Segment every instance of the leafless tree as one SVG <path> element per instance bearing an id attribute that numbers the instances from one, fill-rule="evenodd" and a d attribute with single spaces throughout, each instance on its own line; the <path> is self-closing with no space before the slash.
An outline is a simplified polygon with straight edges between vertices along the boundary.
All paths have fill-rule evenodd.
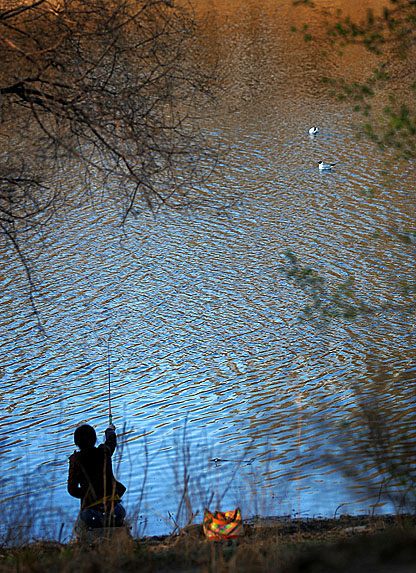
<path id="1" fill-rule="evenodd" d="M 144 206 L 156 211 L 163 203 L 175 207 L 191 200 L 197 188 L 205 179 L 215 157 L 198 126 L 198 115 L 211 97 L 210 79 L 200 68 L 195 48 L 196 24 L 188 11 L 169 0 L 31 0 L 0 1 L 0 228 L 5 238 L 17 251 L 30 279 L 30 270 L 24 255 L 21 238 L 24 231 L 51 216 L 64 197 L 58 181 L 75 172 L 86 182 L 94 181 L 94 185 L 79 186 L 78 193 L 92 193 L 91 188 L 105 190 L 121 209 L 123 222 L 135 210 Z"/>

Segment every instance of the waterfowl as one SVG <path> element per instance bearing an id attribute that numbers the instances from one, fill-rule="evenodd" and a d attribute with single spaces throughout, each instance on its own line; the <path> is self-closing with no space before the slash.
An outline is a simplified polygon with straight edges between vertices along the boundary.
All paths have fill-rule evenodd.
<path id="1" fill-rule="evenodd" d="M 335 167 L 336 163 L 325 164 L 323 161 L 319 161 L 318 166 L 319 170 L 331 170 L 334 165 Z"/>

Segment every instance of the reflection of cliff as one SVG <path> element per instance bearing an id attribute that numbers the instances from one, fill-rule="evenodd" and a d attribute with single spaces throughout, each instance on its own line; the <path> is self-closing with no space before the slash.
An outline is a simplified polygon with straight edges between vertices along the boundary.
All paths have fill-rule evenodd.
<path id="1" fill-rule="evenodd" d="M 349 47 L 343 58 L 343 70 L 339 68 L 339 55 L 331 49 L 326 38 L 326 20 L 319 9 L 312 10 L 301 7 L 294 8 L 291 0 L 277 3 L 270 0 L 259 0 L 250 2 L 218 0 L 196 0 L 196 10 L 202 24 L 202 41 L 205 47 L 202 51 L 206 63 L 216 62 L 226 88 L 228 96 L 238 106 L 247 102 L 272 102 L 275 96 L 291 98 L 301 89 L 311 97 L 320 96 L 324 90 L 320 80 L 323 75 L 336 75 L 344 73 L 351 79 L 360 79 L 375 65 L 361 47 Z M 307 32 L 313 36 L 313 41 L 305 42 L 302 30 L 304 25 L 308 25 Z M 375 2 L 360 2 L 366 9 Z M 337 2 L 340 6 L 349 2 Z M 368 71 L 366 66 L 362 62 L 368 62 Z M 328 2 L 321 5 L 327 7 Z"/>
<path id="2" fill-rule="evenodd" d="M 302 6 L 294 7 L 292 0 L 285 0 L 277 2 L 272 0 L 194 0 L 193 4 L 197 12 L 201 14 L 211 12 L 217 12 L 224 16 L 232 14 L 236 14 L 246 10 L 258 10 L 261 5 L 261 11 L 268 14 L 272 14 L 276 9 L 278 3 L 279 10 L 284 16 L 292 18 L 294 23 L 302 23 L 301 18 L 312 12 L 307 8 L 303 8 Z M 390 2 L 379 0 L 314 0 L 314 4 L 317 10 L 329 10 L 334 11 L 341 10 L 347 15 L 353 16 L 357 18 L 364 17 L 369 9 L 381 12 L 383 5 L 387 5 Z"/>

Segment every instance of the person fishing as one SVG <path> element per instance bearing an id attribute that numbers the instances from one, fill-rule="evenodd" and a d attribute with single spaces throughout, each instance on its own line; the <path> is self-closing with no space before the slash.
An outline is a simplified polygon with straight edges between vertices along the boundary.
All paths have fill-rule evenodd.
<path id="1" fill-rule="evenodd" d="M 67 487 L 70 495 L 81 500 L 81 509 L 77 524 L 77 529 L 88 528 L 118 527 L 124 525 L 126 512 L 121 503 L 121 498 L 126 490 L 125 486 L 116 480 L 113 474 L 111 457 L 116 448 L 117 442 L 115 427 L 111 422 L 105 431 L 105 443 L 96 447 L 96 433 L 93 427 L 87 424 L 80 425 L 74 432 L 74 441 L 79 450 L 74 452 L 69 458 L 69 467 Z"/>

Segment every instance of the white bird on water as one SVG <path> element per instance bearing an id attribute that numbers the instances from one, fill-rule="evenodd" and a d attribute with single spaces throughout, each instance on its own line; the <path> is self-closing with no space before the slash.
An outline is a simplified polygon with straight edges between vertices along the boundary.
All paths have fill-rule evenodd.
<path id="1" fill-rule="evenodd" d="M 316 126 L 312 126 L 309 130 L 309 134 L 312 135 L 316 135 L 319 131 L 319 130 Z"/>
<path id="2" fill-rule="evenodd" d="M 319 161 L 318 166 L 320 171 L 327 170 L 327 171 L 333 169 L 331 168 L 337 164 L 335 163 L 325 164 L 323 161 Z"/>

